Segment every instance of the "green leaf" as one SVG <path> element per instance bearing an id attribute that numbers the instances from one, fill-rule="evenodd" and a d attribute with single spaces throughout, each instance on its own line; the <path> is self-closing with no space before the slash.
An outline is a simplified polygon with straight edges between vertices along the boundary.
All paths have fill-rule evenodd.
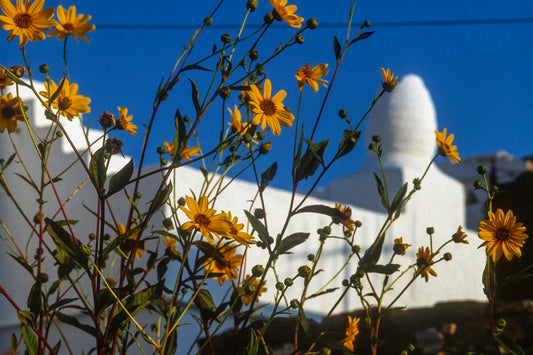
<path id="1" fill-rule="evenodd" d="M 126 231 L 125 233 L 120 235 L 109 243 L 107 244 L 102 253 L 104 260 L 107 256 L 107 255 L 117 248 L 117 247 L 123 243 L 133 235 L 137 234 L 140 232 L 141 228 L 142 227 L 138 226 Z"/>
<path id="2" fill-rule="evenodd" d="M 130 159 L 128 163 L 118 172 L 110 178 L 108 192 L 106 197 L 108 197 L 123 189 L 130 181 L 130 179 L 134 171 L 134 166 L 133 159 Z"/>
<path id="3" fill-rule="evenodd" d="M 4 159 L 0 159 L 0 165 L 3 171 L 8 167 L 16 156 L 16 153 L 14 153 L 7 159 L 8 160 L 4 162 Z"/>
<path id="4" fill-rule="evenodd" d="M 288 236 L 283 239 L 279 245 L 278 249 L 278 253 L 279 255 L 287 253 L 289 250 L 302 243 L 306 241 L 311 233 L 295 233 L 293 234 Z"/>
<path id="5" fill-rule="evenodd" d="M 73 326 L 85 332 L 94 337 L 96 337 L 97 333 L 95 328 L 89 325 L 81 323 L 76 317 L 65 314 L 61 312 L 57 312 L 56 315 L 58 320 L 63 323 Z"/>
<path id="6" fill-rule="evenodd" d="M 500 333 L 501 334 L 493 334 L 493 336 L 497 343 L 505 350 L 509 353 L 513 355 L 526 355 L 526 354 L 520 346 L 516 344 L 513 340 L 504 335 Z"/>
<path id="7" fill-rule="evenodd" d="M 490 257 L 487 257 L 487 262 L 483 272 L 482 281 L 484 288 L 484 292 L 488 299 L 494 298 L 496 287 L 496 275 L 494 269 L 494 263 Z"/>
<path id="8" fill-rule="evenodd" d="M 88 264 L 88 260 L 87 255 L 84 254 L 81 248 L 81 242 L 79 246 L 78 246 L 71 235 L 66 231 L 58 224 L 54 221 L 45 216 L 46 229 L 58 247 L 64 250 L 81 266 L 87 271 L 89 271 Z"/>
<path id="9" fill-rule="evenodd" d="M 315 293 L 310 296 L 306 297 L 306 299 L 310 299 L 321 296 L 322 295 L 331 293 L 339 289 L 339 287 L 335 287 L 333 288 L 329 288 L 323 291 Z"/>
<path id="10" fill-rule="evenodd" d="M 93 155 L 89 164 L 89 172 L 93 182 L 95 186 L 99 192 L 103 192 L 105 182 L 106 178 L 105 153 L 104 148 L 100 148 Z"/>
<path id="11" fill-rule="evenodd" d="M 37 319 L 37 316 L 40 314 L 42 305 L 41 282 L 37 281 L 33 285 L 30 290 L 27 301 L 27 305 L 29 309 L 30 312 L 34 315 L 34 319 Z"/>
<path id="12" fill-rule="evenodd" d="M 48 309 L 52 310 L 58 308 L 60 308 L 68 304 L 77 300 L 79 299 L 77 298 L 63 298 L 54 303 L 49 306 Z"/>
<path id="13" fill-rule="evenodd" d="M 366 250 L 364 255 L 360 262 L 360 266 L 365 270 L 371 266 L 376 265 L 381 255 L 383 244 L 384 244 L 385 234 L 380 235 L 370 247 Z"/>
<path id="14" fill-rule="evenodd" d="M 65 79 L 62 79 L 59 85 L 56 90 L 52 95 L 49 100 L 50 103 L 54 101 L 58 98 L 65 83 Z"/>
<path id="15" fill-rule="evenodd" d="M 191 79 L 189 79 L 189 80 L 191 84 L 192 94 L 192 100 L 195 107 L 197 117 L 200 114 L 201 108 L 199 93 L 196 83 Z"/>
<path id="16" fill-rule="evenodd" d="M 11 352 L 12 354 L 16 354 L 17 346 L 18 343 L 16 334 L 14 333 L 12 333 L 10 340 L 10 344 Z"/>
<path id="17" fill-rule="evenodd" d="M 20 256 L 12 254 L 9 252 L 6 253 L 10 256 L 21 265 L 25 269 L 32 275 L 33 275 L 33 269 L 31 265 L 29 264 Z"/>
<path id="18" fill-rule="evenodd" d="M 351 152 L 354 148 L 361 135 L 361 132 L 359 131 L 354 132 L 354 131 L 347 129 L 346 128 L 343 132 L 343 136 L 340 143 L 339 144 L 338 151 L 336 156 L 336 160 L 337 159 Z"/>
<path id="19" fill-rule="evenodd" d="M 268 169 L 261 173 L 261 182 L 259 188 L 259 192 L 263 192 L 276 175 L 277 169 L 277 162 L 274 162 Z"/>
<path id="20" fill-rule="evenodd" d="M 349 45 L 350 45 L 360 40 L 363 40 L 369 38 L 373 33 L 374 35 L 375 31 L 366 31 L 368 32 L 363 32 L 361 33 L 350 42 Z"/>
<path id="21" fill-rule="evenodd" d="M 172 190 L 172 184 L 167 184 L 153 199 L 149 209 L 148 212 L 149 219 L 159 208 L 161 208 L 168 199 Z"/>
<path id="22" fill-rule="evenodd" d="M 27 351 L 29 355 L 37 355 L 39 352 L 38 346 L 39 344 L 37 336 L 35 335 L 33 331 L 28 325 L 25 325 L 21 327 L 21 333 Z"/>
<path id="23" fill-rule="evenodd" d="M 207 289 L 200 289 L 198 293 L 197 298 L 195 301 L 199 308 L 203 310 L 206 310 L 214 312 L 216 309 L 214 302 L 210 293 Z"/>
<path id="24" fill-rule="evenodd" d="M 176 354 L 177 346 L 177 329 L 174 329 L 171 334 L 167 337 L 167 340 L 164 349 L 163 355 L 174 355 Z"/>
<path id="25" fill-rule="evenodd" d="M 300 303 L 298 303 L 298 307 L 299 313 L 298 321 L 306 335 L 309 336 L 310 334 L 310 327 L 309 322 L 307 319 L 304 311 L 303 308 Z"/>
<path id="26" fill-rule="evenodd" d="M 378 192 L 381 198 L 381 202 L 382 204 L 385 208 L 388 213 L 389 209 L 388 201 L 384 186 L 381 180 L 376 173 L 373 173 L 374 177 L 376 181 Z"/>
<path id="27" fill-rule="evenodd" d="M 109 289 L 105 288 L 100 290 L 96 293 L 94 298 L 95 310 L 98 318 L 101 314 L 107 307 L 108 307 L 115 303 L 116 299 Z M 121 300 L 129 294 L 128 290 L 117 288 L 113 288 L 113 291 L 117 297 Z"/>
<path id="28" fill-rule="evenodd" d="M 173 154 L 173 162 L 179 162 L 181 159 L 181 153 L 183 149 L 185 149 L 184 143 L 186 139 L 187 135 L 187 131 L 186 127 L 185 122 L 178 108 L 175 114 L 175 125 L 176 131 L 173 140 L 173 145 L 174 149 Z"/>
<path id="29" fill-rule="evenodd" d="M 395 212 L 395 211 L 399 209 L 403 201 L 403 199 L 407 191 L 408 185 L 406 181 L 401 187 L 396 194 L 391 204 L 390 211 L 391 214 Z"/>
<path id="30" fill-rule="evenodd" d="M 17 312 L 17 318 L 21 321 L 22 325 L 24 325 L 28 324 L 34 326 L 34 317 L 32 313 L 28 311 L 22 311 L 22 310 Z"/>
<path id="31" fill-rule="evenodd" d="M 334 49 L 336 60 L 338 61 L 341 55 L 341 45 L 339 41 L 335 35 L 334 37 Z"/>
<path id="32" fill-rule="evenodd" d="M 324 205 L 310 205 L 300 208 L 292 214 L 305 213 L 317 213 L 329 216 L 334 220 L 338 220 L 343 221 L 347 219 L 346 215 L 336 208 L 334 208 Z"/>
<path id="33" fill-rule="evenodd" d="M 306 179 L 314 174 L 317 170 L 320 165 L 323 164 L 323 156 L 330 140 L 326 140 L 319 143 L 318 144 L 304 138 L 304 140 L 308 143 L 309 147 L 308 151 L 303 156 L 299 163 L 298 170 L 298 181 L 301 181 L 302 179 Z"/>
<path id="34" fill-rule="evenodd" d="M 214 70 L 209 69 L 199 65 L 195 64 L 191 64 L 184 67 L 181 71 L 182 72 L 189 70 L 199 70 L 211 72 Z"/>
<path id="35" fill-rule="evenodd" d="M 375 264 L 377 265 L 366 265 L 362 266 L 364 271 L 368 273 L 376 273 L 381 274 L 390 275 L 399 270 L 400 266 L 399 264 L 393 264 L 381 265 Z"/>
<path id="36" fill-rule="evenodd" d="M 264 244 L 268 244 L 268 234 L 266 228 L 261 221 L 248 211 L 244 210 L 244 212 L 253 228 L 258 234 L 259 237 Z"/>

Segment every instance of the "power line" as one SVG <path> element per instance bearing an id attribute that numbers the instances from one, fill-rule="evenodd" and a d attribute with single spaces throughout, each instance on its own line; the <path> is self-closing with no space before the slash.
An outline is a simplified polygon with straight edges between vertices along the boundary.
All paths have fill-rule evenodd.
<path id="1" fill-rule="evenodd" d="M 424 21 L 426 20 L 412 21 L 378 22 L 372 23 L 372 27 L 434 27 L 439 26 L 496 25 L 505 25 L 518 24 L 533 23 L 533 17 L 525 17 L 523 18 L 478 19 L 452 20 L 436 20 Z M 102 30 L 187 30 L 196 29 L 200 26 L 196 24 L 107 24 L 96 24 L 97 28 Z M 213 24 L 206 29 L 236 29 L 240 28 L 240 24 Z M 320 23 L 320 27 L 329 28 L 341 28 L 346 26 L 346 23 L 335 22 L 337 23 Z M 256 28 L 260 26 L 259 24 L 250 24 L 245 26 L 248 28 Z M 283 24 L 273 24 L 272 27 L 287 27 Z M 358 23 L 353 25 L 359 26 Z"/>

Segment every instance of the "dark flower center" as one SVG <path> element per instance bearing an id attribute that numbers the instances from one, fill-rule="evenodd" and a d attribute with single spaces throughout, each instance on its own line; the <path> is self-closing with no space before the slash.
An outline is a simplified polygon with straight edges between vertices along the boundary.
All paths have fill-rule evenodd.
<path id="1" fill-rule="evenodd" d="M 9 106 L 5 106 L 1 111 L 1 114 L 4 119 L 9 120 L 14 117 L 17 113 L 15 109 L 13 107 Z"/>
<path id="2" fill-rule="evenodd" d="M 270 116 L 275 114 L 277 110 L 275 103 L 272 100 L 268 99 L 263 99 L 260 105 L 261 110 L 263 111 L 265 115 Z"/>
<path id="3" fill-rule="evenodd" d="M 229 231 L 229 234 L 232 235 L 237 236 L 239 232 L 235 227 L 231 227 Z"/>
<path id="4" fill-rule="evenodd" d="M 72 104 L 72 101 L 67 97 L 62 97 L 58 99 L 58 107 L 60 111 L 65 111 L 69 109 Z"/>
<path id="5" fill-rule="evenodd" d="M 196 214 L 193 221 L 201 227 L 207 227 L 209 226 L 211 222 L 209 218 L 203 214 Z"/>
<path id="6" fill-rule="evenodd" d="M 62 25 L 65 31 L 69 33 L 75 32 L 74 31 L 74 27 L 72 23 L 67 23 Z"/>
<path id="7" fill-rule="evenodd" d="M 15 25 L 20 28 L 26 28 L 30 27 L 33 22 L 32 20 L 32 16 L 30 14 L 26 13 L 18 13 L 14 18 Z"/>
<path id="8" fill-rule="evenodd" d="M 498 228 L 500 229 L 496 230 L 495 237 L 497 240 L 502 241 L 507 241 L 509 238 L 509 232 L 507 229 L 503 228 Z"/>

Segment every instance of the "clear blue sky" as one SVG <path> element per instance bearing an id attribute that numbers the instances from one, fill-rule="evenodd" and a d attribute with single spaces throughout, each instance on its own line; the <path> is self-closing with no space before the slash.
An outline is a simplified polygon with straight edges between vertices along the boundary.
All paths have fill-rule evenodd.
<path id="1" fill-rule="evenodd" d="M 529 0 L 504 1 L 427 1 L 359 0 L 355 14 L 355 22 L 359 23 L 366 19 L 377 25 L 370 29 L 377 31 L 372 37 L 351 48 L 343 64 L 321 122 L 319 140 L 331 138 L 331 150 L 335 150 L 344 124 L 335 114 L 341 108 L 346 108 L 355 119 L 365 111 L 381 82 L 380 66 L 389 67 L 400 76 L 413 72 L 422 77 L 434 100 L 440 129 L 446 127 L 457 136 L 455 141 L 462 157 L 503 150 L 520 157 L 533 155 L 533 118 L 531 104 L 531 84 L 533 80 L 533 23 L 414 26 L 390 26 L 391 22 L 509 19 L 533 17 L 533 2 Z M 96 31 L 88 34 L 91 43 L 69 41 L 69 69 L 72 80 L 80 85 L 80 94 L 91 97 L 92 112 L 84 116 L 84 122 L 92 121 L 96 128 L 98 116 L 105 110 L 115 112 L 117 106 L 127 106 L 142 133 L 142 125 L 148 123 L 155 90 L 163 77 L 167 77 L 181 49 L 194 29 L 218 2 L 213 0 L 167 1 L 47 1 L 45 6 L 76 5 L 79 13 L 93 16 L 92 23 L 97 25 Z M 296 69 L 305 64 L 334 63 L 332 40 L 335 34 L 340 39 L 345 38 L 345 27 L 320 26 L 315 31 L 305 31 L 305 45 L 291 48 L 283 57 L 268 64 L 265 69 L 275 91 L 284 89 L 289 93 L 285 102 L 295 113 L 298 100 L 298 92 L 294 75 Z M 155 148 L 173 137 L 173 113 L 178 105 L 182 112 L 192 114 L 190 102 L 190 84 L 183 79 L 160 111 L 160 120 L 151 142 L 150 161 L 156 162 Z M 316 17 L 321 24 L 346 23 L 349 3 L 345 0 L 288 0 L 299 7 L 297 14 L 305 18 Z M 28 43 L 26 50 L 37 75 L 39 63 L 50 64 L 52 77 L 59 81 L 64 72 L 62 65 L 62 42 L 51 39 L 38 43 Z M 214 18 L 214 24 L 238 25 L 245 12 L 245 0 L 227 0 Z M 366 147 L 361 143 L 354 153 L 343 159 L 321 184 L 354 171 L 364 159 Z M 7 66 L 21 64 L 17 41 L 5 42 L 7 31 L 0 31 L 0 62 Z M 236 35 L 238 28 L 213 28 L 206 31 L 192 59 L 198 59 L 208 52 L 223 32 Z M 281 137 L 269 136 L 274 144 L 268 163 L 286 156 L 285 151 L 292 146 L 287 137 L 293 135 L 294 130 L 284 128 Z M 304 117 L 314 118 L 325 91 L 323 86 L 316 95 L 307 88 L 304 92 Z M 265 55 L 280 41 L 286 41 L 295 31 L 288 26 L 281 22 L 270 34 L 271 38 L 264 51 Z M 142 25 L 146 24 L 193 25 L 186 29 L 106 29 L 104 24 Z M 124 153 L 138 157 L 143 136 L 132 138 L 122 132 L 117 136 L 125 141 Z M 259 0 L 259 8 L 248 20 L 248 24 L 260 24 L 271 7 L 267 0 Z M 273 182 L 273 186 L 288 187 L 290 179 L 286 171 Z M 191 73 L 203 92 L 206 74 Z M 209 115 L 219 128 L 220 102 Z M 203 124 L 199 134 L 210 134 L 210 126 Z M 234 94 L 229 102 L 232 108 L 237 99 Z"/>

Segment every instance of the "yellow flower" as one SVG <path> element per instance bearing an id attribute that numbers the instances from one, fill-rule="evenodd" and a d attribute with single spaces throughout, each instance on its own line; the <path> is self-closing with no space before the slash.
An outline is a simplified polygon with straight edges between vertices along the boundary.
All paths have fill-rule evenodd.
<path id="1" fill-rule="evenodd" d="M 351 316 L 348 316 L 348 326 L 345 331 L 346 337 L 343 343 L 343 345 L 351 351 L 353 352 L 354 351 L 353 342 L 355 338 L 359 333 L 358 324 L 360 320 L 360 318 L 356 317 L 352 318 Z"/>
<path id="2" fill-rule="evenodd" d="M 250 104 L 252 109 L 253 116 L 252 124 L 257 125 L 261 125 L 261 129 L 265 129 L 267 123 L 274 135 L 278 136 L 281 132 L 280 125 L 287 127 L 291 127 L 294 116 L 289 112 L 285 110 L 282 101 L 286 97 L 286 93 L 283 89 L 277 93 L 271 99 L 271 83 L 269 79 L 266 79 L 264 85 L 264 94 L 262 94 L 256 85 L 251 85 L 251 90 L 249 93 L 251 100 Z"/>
<path id="3" fill-rule="evenodd" d="M 254 237 L 249 234 L 242 231 L 244 224 L 238 223 L 238 219 L 236 216 L 232 218 L 231 212 L 228 212 L 227 217 L 231 224 L 227 237 L 231 238 L 239 243 L 248 247 L 252 244 L 254 244 Z"/>
<path id="4" fill-rule="evenodd" d="M 17 0 L 16 6 L 8 0 L 0 0 L 0 7 L 3 11 L 5 15 L 0 15 L 0 24 L 3 24 L 2 29 L 10 32 L 7 38 L 10 42 L 15 36 L 19 36 L 19 44 L 22 48 L 28 41 L 44 40 L 45 36 L 43 32 L 51 28 L 55 22 L 52 18 L 54 13 L 54 8 L 50 7 L 43 10 L 44 0 L 37 0 L 33 3 L 29 0 L 25 3 L 21 0 Z"/>
<path id="5" fill-rule="evenodd" d="M 137 248 L 135 252 L 136 256 L 137 259 L 141 258 L 142 254 L 146 249 L 144 247 L 144 243 L 143 241 L 139 241 Z M 127 247 L 132 248 L 134 247 L 134 243 L 138 236 L 138 233 L 134 233 L 128 237 L 127 243 Z M 117 231 L 118 233 L 117 237 L 126 233 L 126 229 L 123 225 L 119 223 L 117 227 Z"/>
<path id="6" fill-rule="evenodd" d="M 182 255 L 180 251 L 176 249 L 176 240 L 173 238 L 167 236 L 165 239 L 165 246 L 174 254 L 178 256 L 178 255 Z"/>
<path id="7" fill-rule="evenodd" d="M 438 145 L 438 152 L 441 156 L 448 157 L 456 163 L 460 163 L 461 160 L 457 151 L 457 147 L 452 144 L 454 138 L 454 134 L 451 134 L 446 138 L 447 130 L 445 127 L 442 132 L 435 131 L 436 137 L 436 142 Z"/>
<path id="8" fill-rule="evenodd" d="M 329 65 L 324 63 L 325 64 L 320 64 L 312 68 L 309 64 L 301 67 L 297 72 L 296 78 L 299 86 L 299 90 L 302 91 L 305 83 L 309 84 L 314 92 L 317 92 L 319 88 L 318 83 L 326 87 L 327 81 L 320 78 L 324 76 L 329 72 L 326 69 Z"/>
<path id="9" fill-rule="evenodd" d="M 186 147 L 181 153 L 180 155 L 181 159 L 188 160 L 190 160 L 192 156 L 199 156 L 201 147 L 197 146 L 196 147 L 192 147 L 190 148 Z"/>
<path id="10" fill-rule="evenodd" d="M 242 263 L 243 255 L 235 255 L 236 245 L 232 243 L 228 243 L 218 249 L 218 251 L 222 257 L 215 257 L 207 259 L 204 265 L 206 273 L 213 274 L 217 274 L 211 277 L 218 280 L 219 284 L 222 285 L 226 279 L 231 282 L 232 279 L 236 279 L 238 276 L 238 270 Z"/>
<path id="11" fill-rule="evenodd" d="M 385 69 L 381 67 L 380 67 L 384 80 L 382 84 L 383 89 L 388 92 L 391 92 L 396 86 L 398 82 L 398 76 L 395 77 L 393 72 L 390 71 L 390 68 Z"/>
<path id="12" fill-rule="evenodd" d="M 130 122 L 133 118 L 133 116 L 132 115 L 128 116 L 128 109 L 124 107 L 120 108 L 121 107 L 117 107 L 117 108 L 119 112 L 119 119 L 116 123 L 116 128 L 122 130 L 124 130 L 136 137 L 137 133 L 135 130 L 138 127 Z"/>
<path id="13" fill-rule="evenodd" d="M 462 230 L 462 226 L 459 226 L 457 230 L 457 232 L 452 235 L 452 240 L 456 243 L 461 243 L 468 244 L 470 243 L 466 240 L 465 240 L 467 236 Z"/>
<path id="14" fill-rule="evenodd" d="M 186 214 L 190 221 L 183 224 L 182 228 L 189 231 L 196 228 L 212 245 L 214 242 L 213 234 L 218 237 L 228 234 L 231 224 L 227 219 L 225 213 L 215 214 L 216 210 L 208 208 L 208 198 L 205 196 L 200 197 L 198 203 L 193 197 L 186 196 L 185 198 L 188 209 L 181 205 L 180 208 Z"/>
<path id="15" fill-rule="evenodd" d="M 521 248 L 528 237 L 525 233 L 526 227 L 521 223 L 516 223 L 516 217 L 510 209 L 505 214 L 501 209 L 497 209 L 496 213 L 488 212 L 488 219 L 481 220 L 479 226 L 479 238 L 485 241 L 479 247 L 487 246 L 486 252 L 487 256 L 491 256 L 494 262 L 498 261 L 503 254 L 508 261 L 512 260 L 513 256 L 521 257 Z"/>
<path id="16" fill-rule="evenodd" d="M 334 223 L 341 224 L 346 228 L 351 231 L 353 231 L 355 222 L 351 219 L 352 211 L 350 207 L 348 206 L 344 206 L 344 208 L 341 204 L 335 203 L 335 208 L 339 211 L 344 215 L 344 219 L 338 221 L 335 217 L 333 220 Z"/>
<path id="17" fill-rule="evenodd" d="M 404 243 L 403 242 L 403 237 L 398 238 L 394 239 L 394 243 L 393 250 L 395 254 L 400 255 L 405 255 L 406 251 L 407 248 L 411 246 L 410 244 Z"/>
<path id="18" fill-rule="evenodd" d="M 13 85 L 13 83 L 11 79 L 8 75 L 6 70 L 0 69 L 0 90 L 7 86 Z"/>
<path id="19" fill-rule="evenodd" d="M 416 255 L 417 259 L 417 264 L 420 275 L 427 283 L 429 278 L 429 274 L 430 274 L 436 277 L 437 275 L 435 271 L 430 267 L 433 263 L 431 260 L 432 256 L 430 251 L 428 247 L 424 248 L 425 247 L 420 247 Z"/>
<path id="20" fill-rule="evenodd" d="M 24 102 L 21 101 L 22 107 L 20 106 L 18 97 L 13 97 L 11 93 L 8 93 L 7 96 L 0 96 L 0 132 L 3 133 L 7 127 L 8 132 L 13 132 L 16 128 L 19 120 L 24 120 L 22 110 L 27 111 L 28 107 L 24 106 Z"/>
<path id="21" fill-rule="evenodd" d="M 46 82 L 44 84 L 46 90 L 39 93 L 48 100 L 48 104 L 58 110 L 59 114 L 68 118 L 71 122 L 74 117 L 79 117 L 79 113 L 89 113 L 90 111 L 89 103 L 91 102 L 91 99 L 77 94 L 78 90 L 78 85 L 74 83 L 71 85 L 67 79 L 62 79 L 63 83 L 60 94 L 51 103 L 49 100 L 54 94 L 58 88 L 54 81 Z"/>
<path id="22" fill-rule="evenodd" d="M 76 15 L 76 7 L 74 6 L 69 7 L 68 13 L 60 4 L 57 9 L 57 16 L 60 21 L 55 23 L 56 28 L 48 33 L 48 37 L 52 37 L 56 35 L 58 40 L 65 39 L 69 34 L 79 43 L 77 36 L 83 39 L 88 43 L 90 43 L 86 36 L 87 33 L 92 31 L 95 29 L 95 25 L 86 24 L 91 18 L 91 16 L 85 16 L 81 14 Z"/>
<path id="23" fill-rule="evenodd" d="M 255 276 L 247 275 L 244 280 L 243 284 L 246 285 L 245 290 L 242 290 L 242 288 L 238 288 L 239 291 L 242 292 L 242 302 L 246 305 L 251 304 L 254 300 L 254 296 L 260 297 L 262 293 L 267 291 L 267 288 L 265 287 L 266 281 L 263 281 L 259 286 L 259 280 Z"/>
<path id="24" fill-rule="evenodd" d="M 301 24 L 304 20 L 304 18 L 297 16 L 299 15 L 294 14 L 297 9 L 297 5 L 287 5 L 287 0 L 269 0 L 270 4 L 273 6 L 274 10 L 273 14 L 275 19 L 279 21 L 283 20 L 287 22 L 291 27 L 296 28 L 301 28 Z"/>

